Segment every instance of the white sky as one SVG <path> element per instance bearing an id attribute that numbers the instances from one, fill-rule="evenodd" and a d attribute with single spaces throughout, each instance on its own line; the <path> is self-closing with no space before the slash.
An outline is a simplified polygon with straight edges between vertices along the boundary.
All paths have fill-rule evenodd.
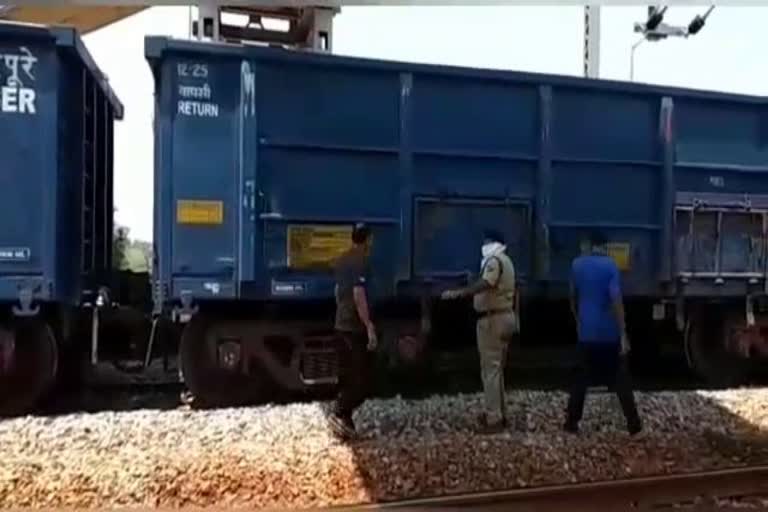
<path id="1" fill-rule="evenodd" d="M 431 63 L 580 75 L 583 64 L 583 7 L 473 7 L 451 6 L 447 7 L 344 7 L 334 21 L 334 53 L 340 54 Z M 185 7 L 155 7 L 85 37 L 86 44 L 105 73 L 125 106 L 125 119 L 116 126 L 115 157 L 116 222 L 130 227 L 132 237 L 152 240 L 153 137 L 152 133 L 153 81 L 143 54 L 144 35 L 166 35 L 186 39 L 189 31 L 189 9 Z M 768 96 L 768 60 L 765 56 L 768 40 L 765 22 L 768 18 L 768 7 L 717 7 L 699 34 L 687 40 L 670 40 L 657 43 L 643 43 L 635 53 L 635 80 L 639 81 Z M 603 78 L 626 80 L 629 75 L 630 47 L 639 37 L 633 31 L 633 22 L 645 20 L 646 7 L 604 7 L 602 11 L 601 74 Z M 671 7 L 664 18 L 666 23 L 685 25 L 705 8 Z"/>

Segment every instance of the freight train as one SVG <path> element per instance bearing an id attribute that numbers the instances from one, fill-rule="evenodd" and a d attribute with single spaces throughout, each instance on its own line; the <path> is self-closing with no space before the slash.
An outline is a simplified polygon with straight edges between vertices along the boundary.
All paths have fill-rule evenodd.
<path id="1" fill-rule="evenodd" d="M 182 377 L 199 404 L 244 404 L 287 390 L 301 391 L 335 384 L 336 358 L 332 328 L 333 260 L 349 247 L 351 225 L 362 220 L 373 228 L 372 289 L 380 338 L 379 358 L 386 370 L 417 369 L 472 337 L 470 304 L 450 305 L 436 300 L 442 290 L 463 283 L 478 271 L 481 232 L 489 227 L 504 233 L 519 276 L 523 348 L 547 340 L 574 341 L 567 303 L 570 262 L 581 252 L 588 232 L 599 228 L 610 240 L 609 249 L 621 270 L 634 353 L 654 357 L 660 344 L 681 346 L 693 368 L 712 380 L 739 382 L 761 363 L 766 351 L 768 179 L 768 102 L 767 98 L 561 76 L 380 61 L 248 45 L 205 43 L 147 36 L 144 51 L 155 82 L 154 151 L 154 247 L 151 273 L 138 277 L 139 292 L 126 299 L 126 282 L 112 270 L 113 124 L 123 116 L 122 106 L 74 30 L 1 24 L 0 29 L 1 147 L 0 296 L 2 303 L 0 409 L 7 414 L 30 409 L 67 367 L 77 377 L 99 360 L 141 359 L 145 368 L 161 344 L 178 348 Z M 142 321 L 120 323 L 133 310 Z M 402 347 L 421 347 L 408 358 Z M 135 207 L 147 207 L 145 198 L 136 198 Z"/>

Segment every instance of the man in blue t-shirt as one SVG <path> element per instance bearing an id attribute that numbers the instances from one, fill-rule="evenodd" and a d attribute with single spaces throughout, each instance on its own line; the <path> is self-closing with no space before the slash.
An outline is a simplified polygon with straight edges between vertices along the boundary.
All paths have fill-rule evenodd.
<path id="1" fill-rule="evenodd" d="M 571 306 L 577 325 L 580 363 L 569 397 L 565 430 L 574 433 L 578 432 L 578 424 L 582 416 L 586 391 L 589 381 L 597 380 L 605 384 L 614 383 L 630 434 L 635 435 L 641 431 L 642 427 L 637 410 L 626 365 L 626 355 L 629 351 L 629 342 L 626 334 L 623 302 L 620 286 L 619 271 L 613 259 L 607 255 L 607 241 L 600 233 L 593 233 L 590 238 L 591 250 L 589 254 L 576 258 L 572 265 L 571 288 Z"/>

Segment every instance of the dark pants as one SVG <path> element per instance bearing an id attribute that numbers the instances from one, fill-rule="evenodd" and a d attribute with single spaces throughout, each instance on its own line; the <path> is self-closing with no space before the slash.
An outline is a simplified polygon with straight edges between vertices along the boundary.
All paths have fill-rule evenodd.
<path id="1" fill-rule="evenodd" d="M 339 390 L 336 400 L 334 411 L 337 415 L 346 419 L 351 419 L 353 413 L 364 401 L 369 391 L 371 364 L 371 354 L 367 349 L 367 335 L 363 333 L 337 332 L 339 344 Z"/>
<path id="2" fill-rule="evenodd" d="M 636 406 L 626 363 L 626 358 L 620 354 L 620 342 L 600 344 L 596 343 L 580 343 L 578 348 L 579 354 L 579 364 L 576 370 L 568 402 L 566 427 L 570 429 L 576 429 L 582 417 L 587 386 L 591 384 L 613 385 L 618 396 L 630 432 L 635 432 L 641 430 L 641 423 Z"/>

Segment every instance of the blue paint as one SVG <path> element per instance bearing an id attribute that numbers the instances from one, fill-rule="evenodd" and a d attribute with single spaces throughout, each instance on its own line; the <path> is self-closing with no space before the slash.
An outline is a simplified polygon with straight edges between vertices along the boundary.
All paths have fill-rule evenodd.
<path id="1" fill-rule="evenodd" d="M 659 256 L 659 279 L 663 282 L 671 282 L 676 252 L 671 250 L 672 244 L 671 232 L 674 221 L 673 217 L 675 182 L 674 170 L 675 160 L 675 135 L 673 122 L 674 114 L 674 100 L 670 97 L 663 97 L 661 100 L 659 120 L 659 138 L 663 164 L 663 176 L 660 189 L 661 201 L 659 201 L 659 220 L 662 229 L 658 252 Z"/>
<path id="2" fill-rule="evenodd" d="M 248 46 L 220 45 L 147 37 L 145 51 L 157 81 L 156 178 L 156 231 L 160 282 L 171 290 L 170 300 L 180 297 L 172 282 L 177 278 L 226 280 L 241 298 L 259 301 L 276 298 L 273 282 L 301 283 L 301 293 L 279 290 L 281 298 L 301 300 L 332 297 L 332 276 L 328 273 L 288 269 L 286 226 L 295 222 L 351 224 L 366 218 L 374 228 L 374 288 L 379 297 L 392 298 L 397 294 L 417 295 L 422 282 L 438 283 L 434 290 L 478 273 L 480 232 L 490 226 L 506 232 L 515 264 L 529 293 L 565 292 L 571 264 L 588 230 L 599 226 L 612 241 L 630 244 L 630 268 L 621 278 L 628 296 L 669 294 L 668 282 L 674 280 L 678 253 L 674 211 L 681 194 L 768 194 L 765 98 L 548 75 L 389 62 Z M 219 116 L 194 118 L 178 115 L 176 66 L 183 61 L 206 65 Z M 225 201 L 225 223 L 214 227 L 186 227 L 175 224 L 175 201 L 190 198 Z M 746 271 L 762 264 L 762 256 L 744 255 L 745 239 L 734 231 L 721 245 L 726 268 Z M 223 272 L 214 262 L 224 254 L 235 257 L 237 271 Z M 245 205 L 250 194 L 245 177 L 253 180 L 257 195 L 254 213 Z M 253 74 L 253 84 L 244 95 L 243 62 Z M 254 114 L 241 116 L 245 107 Z"/>
<path id="3" fill-rule="evenodd" d="M 6 304 L 17 301 L 21 288 L 29 288 L 37 300 L 78 305 L 85 290 L 102 283 L 111 267 L 113 191 L 113 122 L 123 117 L 123 107 L 74 30 L 69 28 L 49 28 L 8 23 L 0 24 L 0 76 L 0 154 L 3 162 L 0 177 L 0 202 L 3 214 L 0 218 L 0 300 Z M 18 62 L 18 66 L 8 65 L 9 60 Z"/>

